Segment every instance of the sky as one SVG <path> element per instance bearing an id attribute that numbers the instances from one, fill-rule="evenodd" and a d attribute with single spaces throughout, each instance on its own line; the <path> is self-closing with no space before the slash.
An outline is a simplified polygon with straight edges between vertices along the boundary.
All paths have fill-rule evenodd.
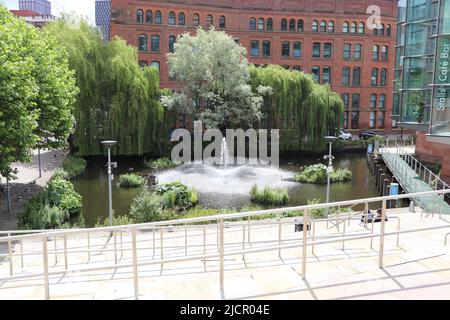
<path id="1" fill-rule="evenodd" d="M 74 12 L 78 14 L 86 17 L 91 24 L 95 25 L 95 0 L 49 0 L 52 4 L 52 14 L 58 17 L 61 12 Z M 0 0 L 0 3 L 6 4 L 8 9 L 19 9 L 18 0 Z"/>

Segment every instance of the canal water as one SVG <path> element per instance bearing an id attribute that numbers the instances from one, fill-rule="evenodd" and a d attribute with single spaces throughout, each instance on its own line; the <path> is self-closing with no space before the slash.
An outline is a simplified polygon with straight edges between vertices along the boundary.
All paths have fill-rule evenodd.
<path id="1" fill-rule="evenodd" d="M 155 172 L 145 167 L 142 158 L 133 158 L 119 157 L 111 159 L 118 162 L 118 168 L 114 170 L 113 193 L 113 207 L 115 215 L 128 215 L 134 197 L 139 193 L 139 189 L 121 189 L 116 186 L 120 174 L 131 172 L 143 172 L 156 174 L 160 183 L 179 181 L 195 188 L 199 193 L 200 205 L 211 208 L 232 208 L 239 209 L 250 204 L 249 191 L 253 184 L 288 188 L 290 199 L 289 206 L 304 205 L 310 200 L 316 199 L 324 202 L 326 198 L 326 185 L 303 184 L 293 181 L 294 174 L 301 171 L 302 167 L 326 161 L 319 156 L 305 155 L 285 156 L 280 159 L 280 169 L 264 168 L 248 166 L 238 167 L 220 167 L 184 165 L 173 169 L 160 172 Z M 83 216 L 88 227 L 94 226 L 98 218 L 102 219 L 108 217 L 108 183 L 106 167 L 106 158 L 88 158 L 88 165 L 85 173 L 74 180 L 75 190 L 83 196 Z M 349 168 L 353 173 L 353 180 L 350 182 L 331 184 L 331 201 L 339 201 L 374 197 L 378 196 L 374 180 L 369 171 L 364 153 L 349 153 L 337 155 L 334 161 L 334 168 Z"/>

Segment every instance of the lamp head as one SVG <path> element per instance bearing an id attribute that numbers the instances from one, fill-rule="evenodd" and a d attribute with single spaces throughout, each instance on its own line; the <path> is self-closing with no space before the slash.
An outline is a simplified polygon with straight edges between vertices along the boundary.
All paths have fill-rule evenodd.
<path id="1" fill-rule="evenodd" d="M 101 144 L 108 148 L 110 148 L 116 144 L 118 142 L 113 140 L 108 140 L 106 141 L 101 141 Z"/>
<path id="2" fill-rule="evenodd" d="M 339 137 L 331 136 L 325 136 L 324 139 L 328 142 L 333 142 L 339 139 L 337 138 Z"/>

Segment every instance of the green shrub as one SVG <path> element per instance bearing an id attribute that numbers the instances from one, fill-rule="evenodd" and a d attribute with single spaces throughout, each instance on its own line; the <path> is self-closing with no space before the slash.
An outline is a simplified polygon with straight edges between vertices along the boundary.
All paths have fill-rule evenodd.
<path id="1" fill-rule="evenodd" d="M 254 184 L 250 192 L 251 201 L 257 203 L 265 205 L 286 205 L 289 201 L 289 197 L 287 189 L 267 187 L 260 189 Z"/>
<path id="2" fill-rule="evenodd" d="M 63 210 L 55 206 L 50 206 L 47 204 L 42 203 L 40 197 L 30 200 L 26 207 L 25 212 L 19 220 L 19 225 L 20 229 L 36 230 L 43 229 L 60 229 L 69 218 L 69 213 L 65 210 Z"/>
<path id="3" fill-rule="evenodd" d="M 298 173 L 294 176 L 295 181 L 302 183 L 325 184 L 327 183 L 327 167 L 322 164 L 317 164 L 310 166 L 306 167 L 302 172 Z M 342 182 L 347 181 L 352 179 L 352 172 L 347 169 L 337 169 L 331 173 L 330 178 L 331 182 Z"/>
<path id="4" fill-rule="evenodd" d="M 74 191 L 72 182 L 58 178 L 56 179 L 52 179 L 47 185 L 45 189 L 45 193 L 46 199 L 49 205 L 58 207 L 63 210 L 67 210 L 70 215 L 72 215 L 80 212 L 82 205 L 82 199 L 81 195 Z"/>
<path id="5" fill-rule="evenodd" d="M 132 219 L 138 223 L 144 223 L 162 220 L 162 204 L 163 200 L 161 196 L 158 195 L 147 190 L 143 190 L 133 201 L 130 212 Z"/>
<path id="6" fill-rule="evenodd" d="M 85 171 L 87 165 L 87 161 L 83 158 L 73 156 L 69 156 L 63 161 L 62 166 L 62 167 L 67 174 L 66 179 L 70 179 L 75 177 L 81 174 Z"/>
<path id="7" fill-rule="evenodd" d="M 160 170 L 169 169 L 177 166 L 176 164 L 172 162 L 169 158 L 166 157 L 155 160 L 152 160 L 145 162 L 146 166 L 152 169 L 156 170 Z"/>
<path id="8" fill-rule="evenodd" d="M 136 174 L 122 174 L 124 175 L 120 175 L 119 180 L 119 184 L 118 182 L 119 187 L 124 188 L 136 188 L 144 186 L 146 183 L 146 179 L 143 177 Z"/>
<path id="9" fill-rule="evenodd" d="M 174 182 L 157 186 L 155 189 L 155 192 L 162 197 L 164 206 L 166 208 L 187 208 L 192 206 L 198 203 L 198 194 L 195 189 L 189 187 L 179 182 Z"/>
<path id="10" fill-rule="evenodd" d="M 61 179 L 66 180 L 70 178 L 68 173 L 63 169 L 61 168 L 57 168 L 55 172 L 52 177 L 52 179 Z"/>

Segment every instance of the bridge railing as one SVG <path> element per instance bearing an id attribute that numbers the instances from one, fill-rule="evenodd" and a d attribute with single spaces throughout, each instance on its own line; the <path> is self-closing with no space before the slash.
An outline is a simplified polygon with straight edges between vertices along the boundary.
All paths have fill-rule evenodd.
<path id="1" fill-rule="evenodd" d="M 450 223 L 443 226 L 410 230 L 400 230 L 400 219 L 395 226 L 386 225 L 386 205 L 388 201 L 424 196 L 449 194 L 450 190 L 439 190 L 429 192 L 372 198 L 301 206 L 186 219 L 101 228 L 46 231 L 40 233 L 22 234 L 27 231 L 6 231 L 2 233 L 10 236 L 0 237 L 0 244 L 8 244 L 9 276 L 0 277 L 0 281 L 11 281 L 27 279 L 42 279 L 46 299 L 50 299 L 51 277 L 58 275 L 131 268 L 135 298 L 139 298 L 139 269 L 146 267 L 160 267 L 161 272 L 166 264 L 200 260 L 206 266 L 206 260 L 219 259 L 218 271 L 220 275 L 220 289 L 224 291 L 225 267 L 225 257 L 241 256 L 244 261 L 251 254 L 276 251 L 281 258 L 283 250 L 301 249 L 301 275 L 305 280 L 306 274 L 307 248 L 311 247 L 313 253 L 316 246 L 341 242 L 344 250 L 345 243 L 365 239 L 370 240 L 372 246 L 374 239 L 379 239 L 379 267 L 383 269 L 383 262 L 385 237 L 396 236 L 398 245 L 400 235 L 409 233 L 446 228 L 450 228 Z M 330 218 L 316 217 L 311 213 L 322 209 L 352 206 L 360 203 L 367 208 L 372 204 L 382 202 L 379 230 L 375 230 L 373 218 L 369 229 L 366 219 L 350 213 Z M 337 220 L 337 225 L 342 224 L 342 230 L 336 233 L 317 234 L 317 225 Z M 360 232 L 349 232 L 345 227 L 349 221 L 359 221 Z M 20 257 L 21 268 L 25 271 L 14 274 L 14 257 Z M 284 218 L 280 216 L 263 221 L 256 220 L 271 215 L 282 215 L 286 213 L 295 214 L 290 218 Z M 101 262 L 90 263 L 94 252 L 103 254 L 104 258 Z M 293 228 L 301 224 L 303 228 L 300 233 L 294 233 Z M 64 263 L 58 261 L 62 254 Z M 387 233 L 386 226 L 393 229 Z M 24 259 L 29 257 L 28 262 L 24 264 Z M 49 249 L 49 244 L 55 246 Z M 71 243 L 71 239 L 78 240 Z M 81 262 L 81 255 L 85 260 Z"/>

